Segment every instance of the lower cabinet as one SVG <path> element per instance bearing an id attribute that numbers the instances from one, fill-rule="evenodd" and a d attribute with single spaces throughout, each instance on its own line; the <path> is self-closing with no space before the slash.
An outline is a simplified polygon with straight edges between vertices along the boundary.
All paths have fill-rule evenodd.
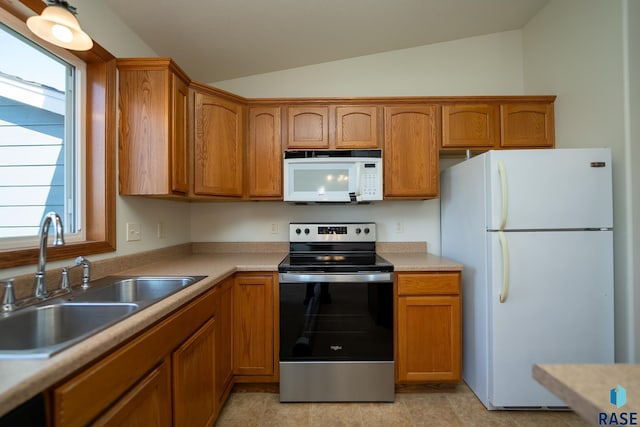
<path id="1" fill-rule="evenodd" d="M 160 365 L 143 378 L 133 389 L 120 399 L 105 413 L 96 419 L 92 425 L 97 426 L 135 426 L 150 425 L 162 427 L 171 427 L 171 389 L 170 366 L 169 361 L 163 361 Z"/>
<path id="2" fill-rule="evenodd" d="M 230 392 L 233 385 L 233 365 L 232 352 L 233 346 L 232 329 L 233 291 L 234 277 L 232 276 L 216 286 L 216 325 L 215 344 L 216 348 L 215 357 L 215 363 L 216 367 L 215 376 L 215 383 L 217 407 L 217 412 L 219 412 Z"/>
<path id="3" fill-rule="evenodd" d="M 211 318 L 172 354 L 173 378 L 174 426 L 181 427 L 212 425 L 216 414 L 217 404 L 215 385 L 216 374 L 215 355 L 216 340 L 215 325 L 215 318 Z"/>
<path id="4" fill-rule="evenodd" d="M 234 286 L 233 299 L 234 309 L 233 334 L 234 373 L 237 381 L 260 382 L 278 381 L 275 366 L 274 332 L 277 328 L 275 322 L 274 310 L 275 302 L 274 295 L 276 278 L 275 274 L 263 274 L 241 273 L 236 275 Z"/>
<path id="5" fill-rule="evenodd" d="M 447 272 L 403 273 L 396 273 L 397 305 L 396 354 L 397 383 L 445 382 L 461 382 L 461 348 L 462 344 L 461 321 L 461 272 Z"/>

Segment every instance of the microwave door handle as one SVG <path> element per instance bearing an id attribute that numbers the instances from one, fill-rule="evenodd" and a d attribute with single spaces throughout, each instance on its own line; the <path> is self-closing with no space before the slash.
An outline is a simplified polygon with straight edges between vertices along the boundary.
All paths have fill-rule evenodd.
<path id="1" fill-rule="evenodd" d="M 361 196 L 360 192 L 361 184 L 362 166 L 363 167 L 361 163 L 357 163 L 356 168 L 356 178 L 355 189 L 354 187 L 355 192 L 349 194 L 350 196 L 351 202 L 354 202 L 361 201 Z"/>

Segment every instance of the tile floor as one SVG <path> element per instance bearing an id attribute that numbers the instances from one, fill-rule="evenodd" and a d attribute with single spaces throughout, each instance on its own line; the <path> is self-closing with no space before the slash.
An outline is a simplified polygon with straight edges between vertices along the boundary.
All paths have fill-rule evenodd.
<path id="1" fill-rule="evenodd" d="M 567 427 L 588 426 L 589 424 L 573 412 L 567 411 L 487 411 L 466 385 L 461 385 L 451 389 L 414 393 L 397 393 L 395 403 L 280 403 L 278 393 L 237 392 L 231 394 L 217 422 L 215 427 L 237 427 L 264 426 L 321 427 L 360 426 L 364 427 L 447 426 L 460 426 Z"/>

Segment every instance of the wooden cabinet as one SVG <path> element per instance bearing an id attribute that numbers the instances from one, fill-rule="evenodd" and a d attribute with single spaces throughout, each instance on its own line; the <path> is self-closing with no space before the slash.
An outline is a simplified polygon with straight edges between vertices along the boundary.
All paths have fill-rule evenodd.
<path id="1" fill-rule="evenodd" d="M 211 318 L 195 333 L 177 349 L 172 353 L 173 377 L 174 425 L 178 427 L 201 426 L 208 426 L 213 424 L 217 407 L 217 400 L 215 386 L 216 367 L 215 360 L 216 337 L 215 330 L 215 319 Z"/>
<path id="2" fill-rule="evenodd" d="M 288 131 L 287 148 L 292 149 L 329 149 L 329 106 L 289 106 L 287 109 L 287 117 Z"/>
<path id="3" fill-rule="evenodd" d="M 461 348 L 462 344 L 461 321 L 461 276 L 459 272 L 444 272 L 432 273 L 400 273 L 396 274 L 397 298 L 397 325 L 396 342 L 397 382 L 402 383 L 429 382 L 461 382 Z"/>
<path id="4" fill-rule="evenodd" d="M 274 320 L 274 288 L 276 280 L 274 274 L 261 274 L 241 273 L 236 275 L 233 294 L 233 340 L 234 374 L 241 376 L 260 376 L 265 377 L 274 375 L 274 331 L 276 327 Z"/>
<path id="5" fill-rule="evenodd" d="M 325 104 L 322 105 L 287 106 L 287 134 L 286 149 L 350 149 L 379 148 L 378 129 L 378 105 L 343 105 Z"/>
<path id="6" fill-rule="evenodd" d="M 283 199 L 282 176 L 282 166 L 283 162 L 282 155 L 281 126 L 281 107 L 250 107 L 248 115 L 249 125 L 248 148 L 248 169 L 247 173 L 248 179 L 247 193 L 249 199 Z"/>
<path id="7" fill-rule="evenodd" d="M 170 366 L 169 362 L 162 362 L 160 366 L 152 371 L 147 375 L 107 411 L 93 422 L 91 426 L 110 426 L 119 427 L 149 425 L 164 427 L 172 426 L 171 397 L 171 387 Z"/>
<path id="8" fill-rule="evenodd" d="M 404 198 L 423 199 L 437 197 L 439 188 L 439 162 L 438 151 L 440 130 L 438 116 L 439 109 L 437 105 L 416 104 L 410 105 L 388 106 L 384 107 L 384 198 Z"/>
<path id="9" fill-rule="evenodd" d="M 506 148 L 553 148 L 555 144 L 554 133 L 554 107 L 552 102 L 546 103 L 537 103 L 530 102 L 526 103 L 501 104 L 502 133 L 501 147 Z"/>
<path id="10" fill-rule="evenodd" d="M 188 121 L 188 89 L 189 79 L 179 67 L 168 58 L 117 59 L 117 65 L 119 72 L 119 186 L 120 194 L 131 195 L 153 195 L 160 196 L 183 195 L 187 193 L 189 188 Z"/>
<path id="11" fill-rule="evenodd" d="M 344 149 L 379 148 L 378 135 L 378 126 L 377 113 L 378 107 L 374 105 L 368 106 L 335 106 L 335 149 Z"/>
<path id="12" fill-rule="evenodd" d="M 498 146 L 500 139 L 500 109 L 498 104 L 479 104 L 456 103 L 442 105 L 442 148 L 447 149 L 491 149 Z"/>
<path id="13" fill-rule="evenodd" d="M 215 338 L 216 344 L 215 364 L 216 368 L 215 375 L 215 386 L 218 412 L 219 411 L 230 392 L 233 384 L 233 363 L 232 352 L 233 344 L 232 327 L 233 293 L 234 277 L 225 279 L 222 283 L 216 285 L 216 306 L 215 310 L 216 328 Z"/>
<path id="14" fill-rule="evenodd" d="M 240 103 L 224 98 L 208 90 L 204 86 L 193 84 L 195 101 L 194 114 L 194 194 L 198 195 L 230 197 L 243 197 L 243 163 L 244 159 L 243 124 L 242 107 Z"/>

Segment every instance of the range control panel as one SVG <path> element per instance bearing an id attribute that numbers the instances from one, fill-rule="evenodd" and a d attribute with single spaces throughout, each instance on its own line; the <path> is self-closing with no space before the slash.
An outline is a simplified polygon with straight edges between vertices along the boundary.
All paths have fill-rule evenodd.
<path id="1" fill-rule="evenodd" d="M 290 223 L 290 242 L 305 242 L 328 241 L 361 242 L 376 242 L 376 223 L 361 223 Z"/>

